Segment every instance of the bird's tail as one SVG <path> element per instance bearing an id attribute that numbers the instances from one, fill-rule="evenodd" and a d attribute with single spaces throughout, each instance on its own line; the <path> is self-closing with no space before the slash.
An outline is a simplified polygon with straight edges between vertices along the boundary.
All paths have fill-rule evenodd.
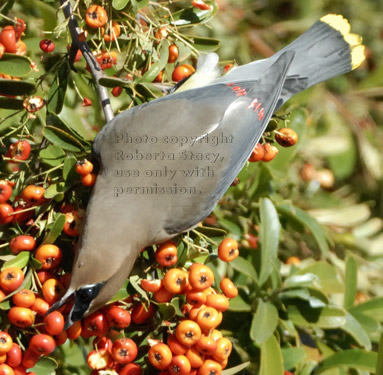
<path id="1" fill-rule="evenodd" d="M 350 25 L 347 20 L 340 15 L 328 14 L 318 21 L 299 37 L 280 51 L 269 58 L 257 61 L 234 68 L 226 75 L 214 81 L 214 83 L 223 83 L 247 80 L 253 80 L 260 76 L 279 58 L 281 54 L 287 51 L 295 51 L 295 57 L 290 66 L 277 107 L 299 92 L 309 87 L 333 77 L 339 75 L 346 73 L 356 68 L 362 63 L 365 58 L 364 53 L 364 47 L 361 43 L 363 38 L 355 34 L 350 33 Z"/>
<path id="2" fill-rule="evenodd" d="M 303 34 L 283 49 L 276 54 L 273 58 L 279 56 L 283 51 L 292 50 L 296 52 L 296 56 L 289 70 L 287 79 L 282 94 L 283 101 L 285 101 L 295 94 L 304 89 L 338 75 L 346 73 L 358 67 L 365 60 L 364 47 L 361 43 L 362 39 L 359 35 L 350 33 L 350 25 L 347 20 L 340 15 L 328 14 L 318 21 Z"/>

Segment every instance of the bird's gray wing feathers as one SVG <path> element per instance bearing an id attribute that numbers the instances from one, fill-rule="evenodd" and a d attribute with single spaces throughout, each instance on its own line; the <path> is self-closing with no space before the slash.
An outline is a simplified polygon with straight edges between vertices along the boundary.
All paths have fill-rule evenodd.
<path id="1" fill-rule="evenodd" d="M 258 79 L 207 86 L 169 95 L 120 114 L 100 132 L 94 143 L 93 149 L 99 156 L 102 167 L 97 183 L 99 203 L 118 200 L 116 217 L 124 217 L 125 211 L 130 213 L 125 217 L 136 218 L 130 225 L 139 227 L 144 225 L 155 234 L 151 241 L 156 242 L 192 227 L 210 213 L 248 159 L 253 149 L 264 131 L 277 103 L 289 66 L 294 56 L 294 52 L 286 52 Z M 149 218 L 145 215 L 146 223 L 140 223 L 140 214 L 137 210 L 153 210 L 153 215 Z"/>

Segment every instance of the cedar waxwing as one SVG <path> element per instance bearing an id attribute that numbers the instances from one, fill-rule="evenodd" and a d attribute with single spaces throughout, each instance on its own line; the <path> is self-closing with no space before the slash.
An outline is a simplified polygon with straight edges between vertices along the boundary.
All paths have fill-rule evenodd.
<path id="1" fill-rule="evenodd" d="M 74 305 L 67 319 L 67 326 L 98 309 L 110 300 L 127 278 L 141 249 L 147 246 L 160 243 L 195 226 L 209 215 L 248 159 L 274 112 L 293 95 L 317 83 L 350 71 L 360 65 L 364 59 L 364 47 L 359 36 L 350 33 L 350 25 L 342 16 L 331 14 L 323 17 L 297 39 L 272 57 L 234 68 L 222 77 L 218 77 L 217 55 L 209 54 L 200 60 L 195 74 L 171 94 L 125 111 L 118 115 L 101 130 L 93 143 L 93 151 L 100 163 L 100 171 L 87 208 L 84 227 L 73 267 L 70 286 L 63 298 L 50 309 L 56 309 L 74 296 Z"/>

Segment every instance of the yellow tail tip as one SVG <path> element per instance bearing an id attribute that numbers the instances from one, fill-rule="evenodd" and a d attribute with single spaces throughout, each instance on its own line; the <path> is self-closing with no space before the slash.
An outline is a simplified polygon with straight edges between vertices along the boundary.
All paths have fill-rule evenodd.
<path id="1" fill-rule="evenodd" d="M 351 51 L 351 64 L 353 70 L 362 64 L 361 63 L 365 60 L 364 45 L 362 45 L 362 39 L 359 35 L 350 33 L 351 27 L 348 21 L 341 15 L 332 14 L 328 14 L 320 19 L 321 21 L 326 23 L 333 28 L 341 33 L 345 41 L 349 44 Z"/>

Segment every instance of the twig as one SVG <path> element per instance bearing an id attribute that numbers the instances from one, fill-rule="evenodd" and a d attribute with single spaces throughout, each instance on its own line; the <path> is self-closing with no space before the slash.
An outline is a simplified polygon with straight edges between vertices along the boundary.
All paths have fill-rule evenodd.
<path id="1" fill-rule="evenodd" d="M 77 22 L 73 16 L 72 12 L 72 8 L 69 0 L 60 0 L 62 10 L 65 16 L 68 21 L 68 25 L 71 35 L 72 41 L 71 54 L 72 52 L 76 53 L 77 49 L 80 49 L 87 63 L 90 68 L 91 72 L 95 79 L 100 98 L 101 103 L 105 117 L 106 121 L 108 122 L 112 120 L 114 116 L 109 97 L 106 88 L 102 86 L 98 83 L 101 78 L 104 77 L 103 71 L 97 61 L 94 57 L 87 43 L 79 40 L 79 35 L 81 31 L 79 27 Z"/>

